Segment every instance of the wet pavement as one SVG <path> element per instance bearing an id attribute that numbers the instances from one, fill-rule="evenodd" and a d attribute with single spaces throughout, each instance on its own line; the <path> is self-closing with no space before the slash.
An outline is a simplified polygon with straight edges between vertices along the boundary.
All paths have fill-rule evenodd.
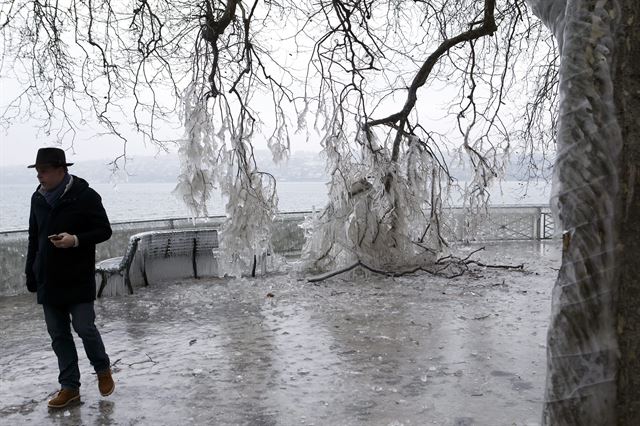
<path id="1" fill-rule="evenodd" d="M 289 274 L 257 279 L 195 280 L 157 284 L 139 290 L 132 296 L 109 297 L 96 302 L 97 322 L 113 364 L 116 392 L 105 399 L 98 394 L 96 378 L 77 338 L 82 376 L 82 405 L 50 412 L 45 403 L 57 387 L 57 366 L 46 331 L 41 308 L 31 295 L 0 298 L 0 379 L 0 424 L 105 425 L 428 425 L 534 425 L 539 423 L 545 372 L 545 343 L 550 305 L 550 294 L 560 260 L 558 241 L 492 244 L 475 257 L 484 262 L 526 264 L 525 272 L 478 268 L 474 273 L 450 280 L 423 274 L 394 278 L 360 274 L 353 277 L 337 277 L 315 284 Z"/>

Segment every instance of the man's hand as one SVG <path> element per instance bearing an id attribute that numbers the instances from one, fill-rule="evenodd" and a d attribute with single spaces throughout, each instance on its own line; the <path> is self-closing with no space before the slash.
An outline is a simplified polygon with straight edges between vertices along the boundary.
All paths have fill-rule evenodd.
<path id="1" fill-rule="evenodd" d="M 75 246 L 75 239 L 73 235 L 72 235 L 65 232 L 57 234 L 57 236 L 62 238 L 50 238 L 50 240 L 55 247 L 60 248 L 70 248 Z"/>
<path id="2" fill-rule="evenodd" d="M 26 278 L 26 283 L 28 290 L 28 291 L 33 293 L 37 292 L 37 284 L 35 278 L 32 274 L 28 274 Z"/>

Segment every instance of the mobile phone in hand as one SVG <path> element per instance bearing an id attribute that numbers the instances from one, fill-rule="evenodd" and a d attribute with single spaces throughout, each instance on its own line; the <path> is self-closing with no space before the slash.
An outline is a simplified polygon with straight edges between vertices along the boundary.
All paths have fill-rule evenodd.
<path id="1" fill-rule="evenodd" d="M 49 236 L 48 235 L 48 239 L 50 239 L 52 241 L 57 241 L 62 239 L 63 237 L 60 235 L 54 234 Z"/>

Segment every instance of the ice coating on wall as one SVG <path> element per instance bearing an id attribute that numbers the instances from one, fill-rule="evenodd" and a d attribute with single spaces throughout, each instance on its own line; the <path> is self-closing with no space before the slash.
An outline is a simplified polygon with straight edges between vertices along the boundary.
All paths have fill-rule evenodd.
<path id="1" fill-rule="evenodd" d="M 618 189 L 617 165 L 622 139 L 615 113 L 613 86 L 614 36 L 620 15 L 618 1 L 594 0 L 529 0 L 535 13 L 553 30 L 561 50 L 560 81 L 560 108 L 557 145 L 558 153 L 554 170 L 554 187 L 551 204 L 563 231 L 563 261 L 553 293 L 551 324 L 548 335 L 548 369 L 543 424 L 615 424 L 616 369 L 618 356 L 613 305 L 615 294 L 615 214 Z"/>

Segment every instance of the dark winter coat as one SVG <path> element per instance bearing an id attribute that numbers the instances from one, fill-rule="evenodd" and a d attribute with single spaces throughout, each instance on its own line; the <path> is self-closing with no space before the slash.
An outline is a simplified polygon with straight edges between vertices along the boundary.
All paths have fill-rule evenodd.
<path id="1" fill-rule="evenodd" d="M 49 205 L 38 189 L 32 196 L 29 223 L 29 239 L 25 273 L 26 273 L 28 291 L 37 292 L 37 300 L 39 304 L 65 305 L 95 301 L 96 288 L 95 279 L 95 244 L 108 240 L 112 233 L 109 221 L 101 201 L 101 197 L 83 179 L 73 176 L 71 186 L 53 205 Z M 77 247 L 67 248 L 56 248 L 47 236 L 64 232 L 77 236 L 79 243 Z"/>

